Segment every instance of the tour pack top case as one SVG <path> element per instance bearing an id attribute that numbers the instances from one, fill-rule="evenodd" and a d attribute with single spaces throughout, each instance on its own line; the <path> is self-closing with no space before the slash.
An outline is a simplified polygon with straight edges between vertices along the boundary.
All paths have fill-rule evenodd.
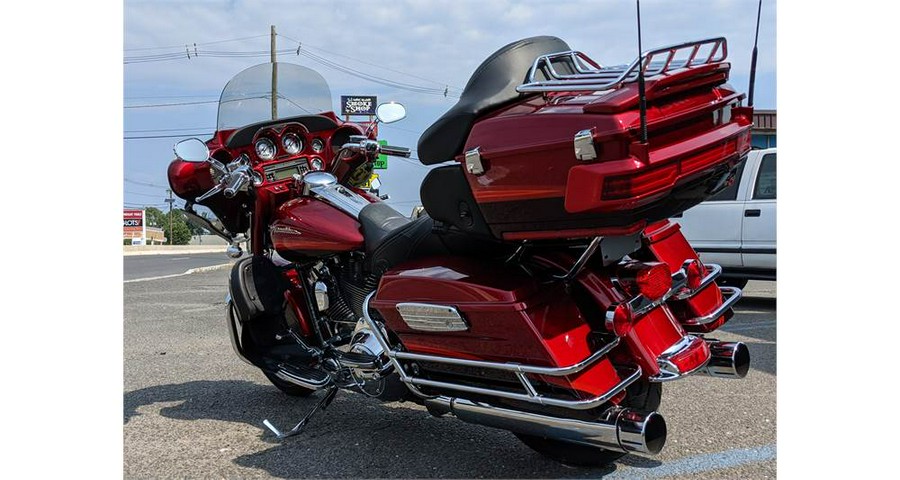
<path id="1" fill-rule="evenodd" d="M 458 103 L 442 116 L 421 137 L 418 147 L 419 159 L 427 165 L 456 161 L 431 171 L 421 186 L 422 205 L 434 220 L 468 232 L 508 240 L 533 240 L 628 234 L 640 231 L 648 224 L 682 212 L 728 185 L 736 168 L 749 150 L 753 108 L 741 106 L 744 96 L 728 84 L 727 44 L 725 38 L 714 38 L 650 50 L 627 66 L 602 66 L 556 37 L 531 37 L 505 46 L 488 58 L 472 75 Z M 639 73 L 644 76 L 645 122 L 641 121 Z"/>

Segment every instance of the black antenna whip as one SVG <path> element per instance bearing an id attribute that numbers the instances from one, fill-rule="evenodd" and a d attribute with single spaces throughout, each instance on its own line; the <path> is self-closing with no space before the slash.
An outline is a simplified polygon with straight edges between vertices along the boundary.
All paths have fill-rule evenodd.
<path id="1" fill-rule="evenodd" d="M 638 47 L 639 48 L 638 57 L 639 64 L 638 79 L 638 86 L 640 114 L 641 142 L 646 144 L 648 140 L 646 117 L 646 105 L 645 90 L 644 75 L 643 73 L 644 67 L 642 55 L 641 30 L 640 11 L 640 1 L 636 0 L 637 6 Z"/>
<path id="2" fill-rule="evenodd" d="M 761 13 L 762 0 L 759 0 L 758 14 L 756 28 L 756 34 L 752 53 L 748 94 L 748 106 L 753 107 L 754 90 L 758 48 L 757 47 L 759 30 Z"/>

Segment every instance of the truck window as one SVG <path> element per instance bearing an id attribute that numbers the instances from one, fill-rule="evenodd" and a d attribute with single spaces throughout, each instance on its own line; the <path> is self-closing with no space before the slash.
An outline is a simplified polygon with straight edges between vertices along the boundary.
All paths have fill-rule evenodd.
<path id="1" fill-rule="evenodd" d="M 732 201 L 736 200 L 738 188 L 746 161 L 745 161 L 738 164 L 733 183 L 718 193 L 708 199 L 707 201 Z"/>
<path id="2" fill-rule="evenodd" d="M 776 154 L 772 153 L 764 156 L 761 162 L 754 189 L 753 199 L 760 200 L 776 199 Z"/>

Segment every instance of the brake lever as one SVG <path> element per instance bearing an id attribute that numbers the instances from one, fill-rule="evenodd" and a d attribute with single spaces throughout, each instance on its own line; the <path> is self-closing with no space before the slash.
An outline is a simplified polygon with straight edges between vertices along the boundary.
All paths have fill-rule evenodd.
<path id="1" fill-rule="evenodd" d="M 224 189 L 223 183 L 219 183 L 207 192 L 199 197 L 195 198 L 195 202 L 201 202 L 206 199 L 218 193 Z"/>

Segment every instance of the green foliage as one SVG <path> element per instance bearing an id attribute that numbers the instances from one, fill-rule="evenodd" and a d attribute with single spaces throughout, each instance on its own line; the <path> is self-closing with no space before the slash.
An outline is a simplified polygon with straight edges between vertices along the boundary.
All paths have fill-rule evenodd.
<path id="1" fill-rule="evenodd" d="M 152 207 L 146 207 L 145 210 L 145 215 L 146 221 L 148 226 L 164 228 L 162 227 L 168 227 L 169 220 L 167 214 L 156 208 Z"/>
<path id="2" fill-rule="evenodd" d="M 174 245 L 187 245 L 192 237 L 191 232 L 183 216 L 178 211 L 173 211 L 172 233 L 170 233 L 168 225 L 164 226 L 164 230 L 166 237 L 172 239 Z"/>

